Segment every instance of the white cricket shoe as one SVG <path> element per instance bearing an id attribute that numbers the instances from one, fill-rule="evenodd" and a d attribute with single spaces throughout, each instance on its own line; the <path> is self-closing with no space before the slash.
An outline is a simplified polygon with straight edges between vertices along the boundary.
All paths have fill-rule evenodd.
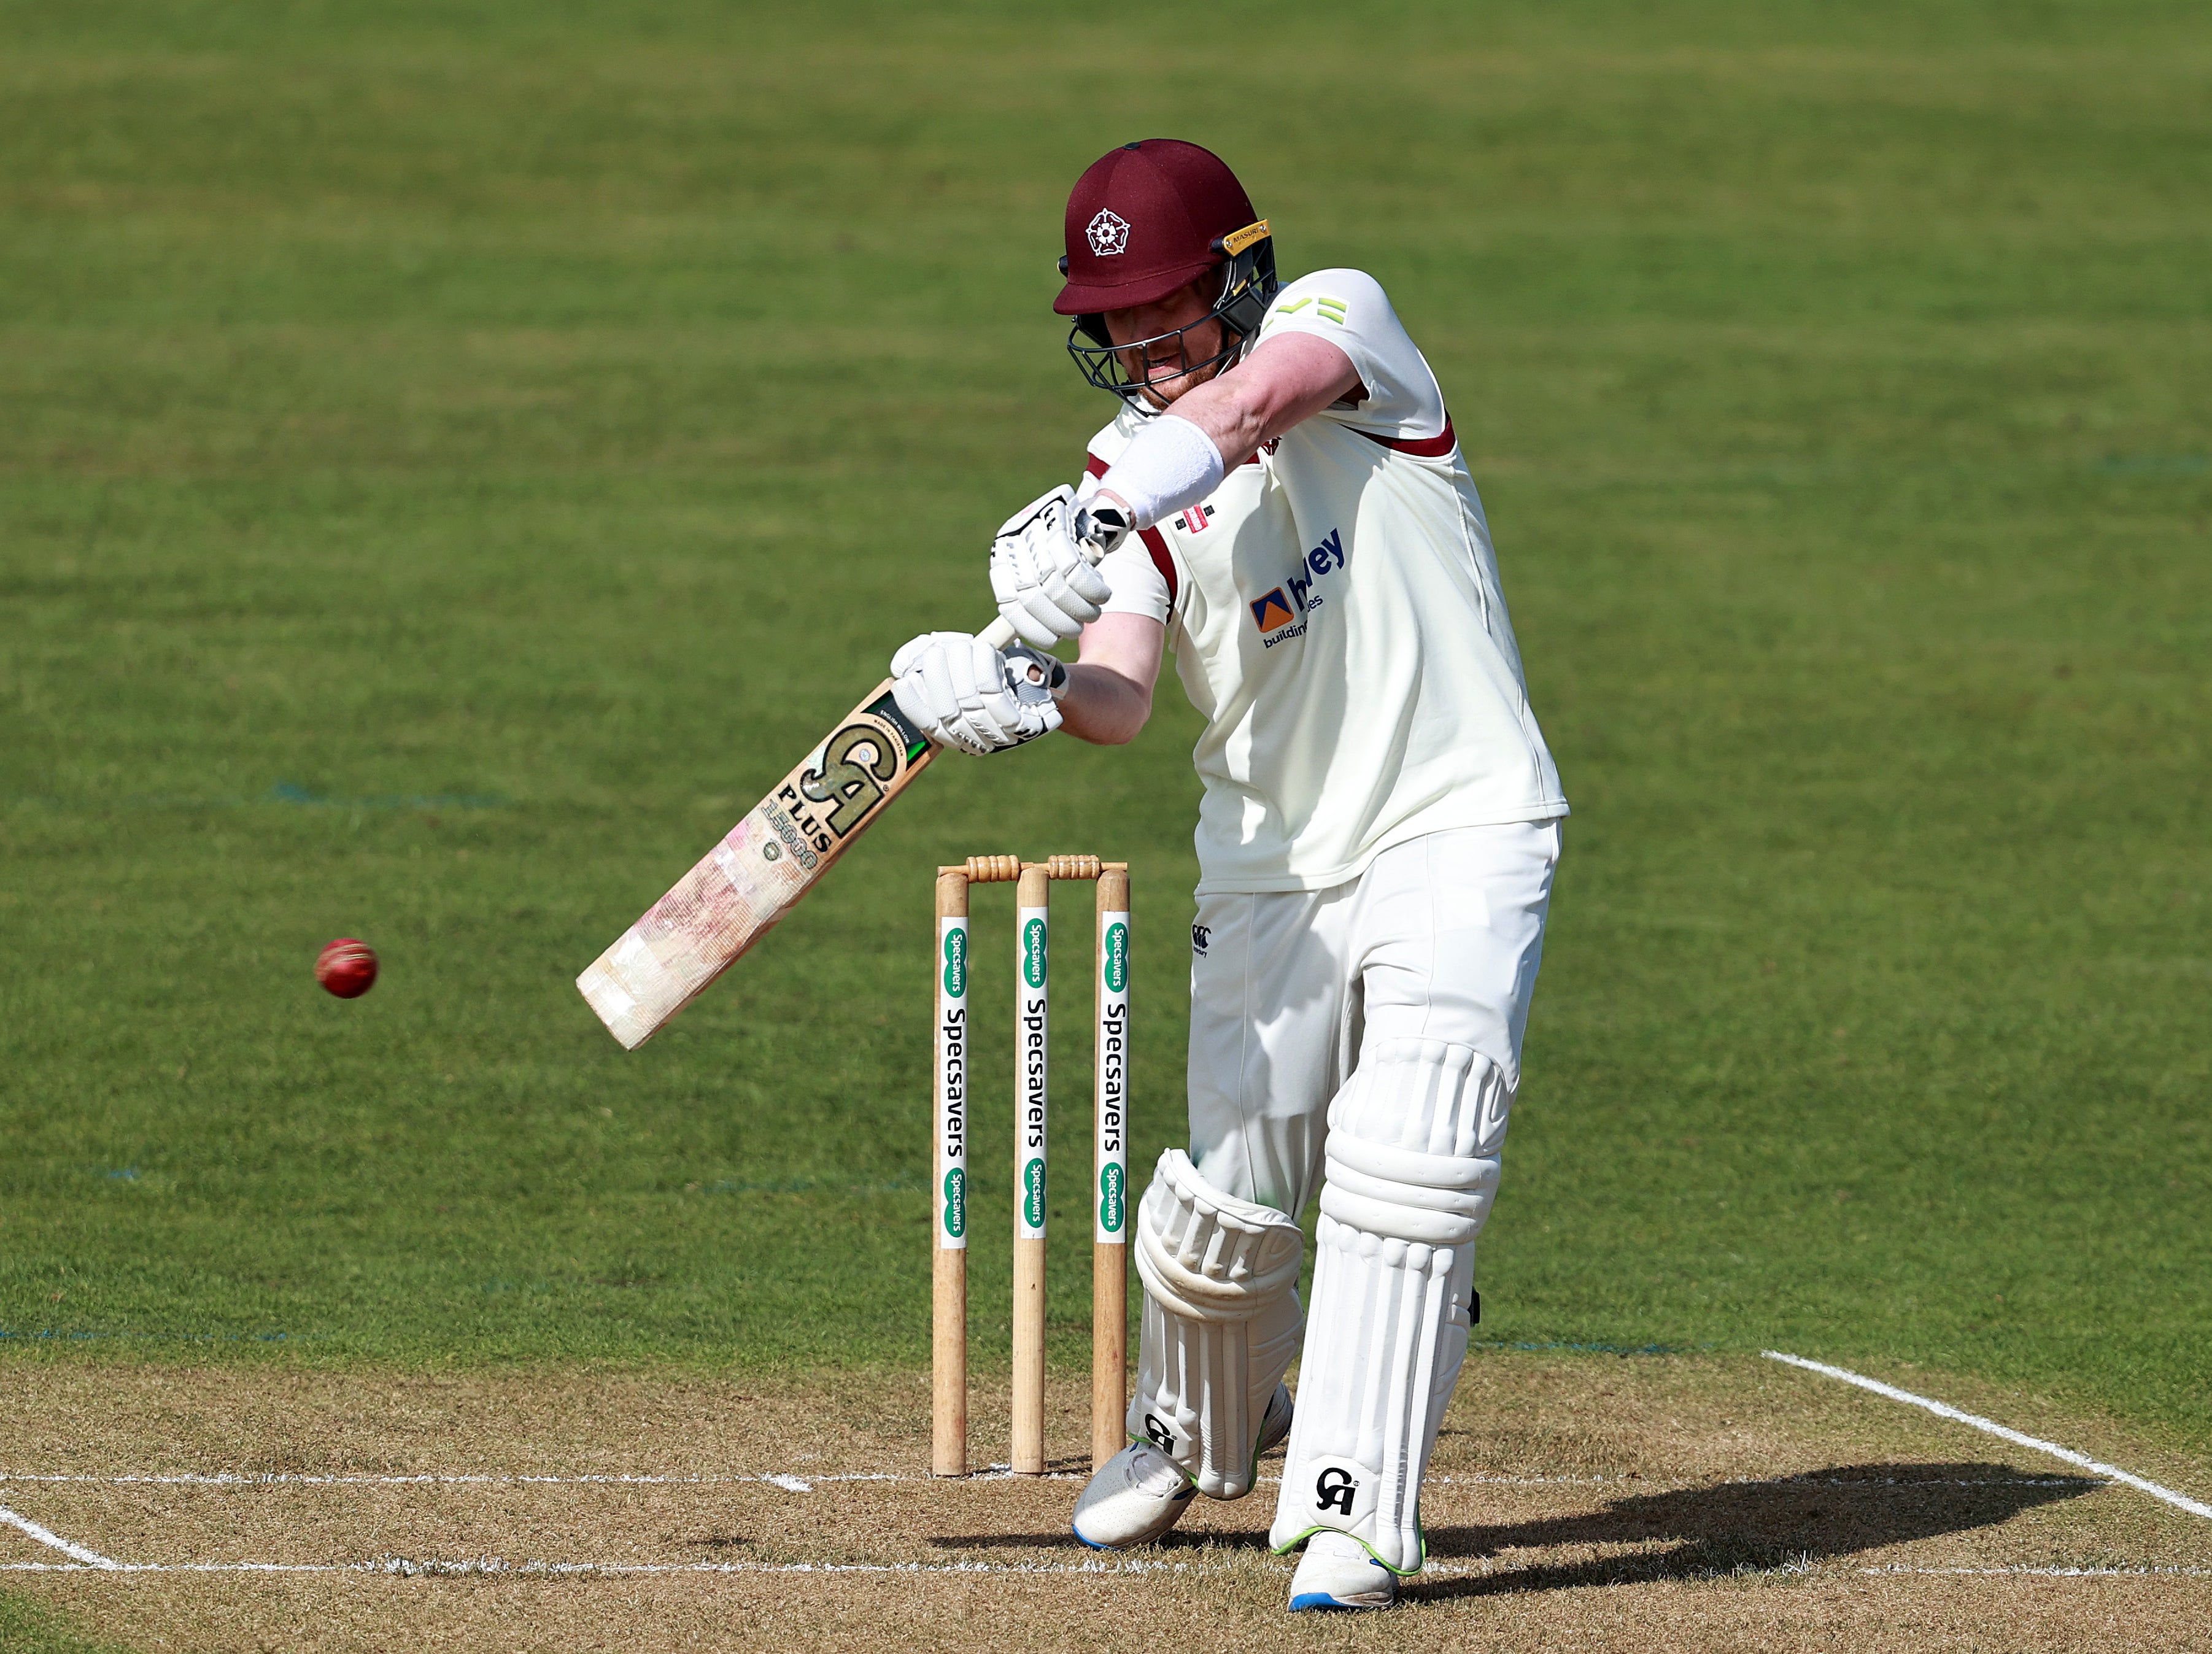
<path id="1" fill-rule="evenodd" d="M 1077 1540 L 1090 1548 L 1113 1550 L 1152 1543 L 1164 1535 L 1186 1510 L 1196 1490 L 1179 1465 L 1149 1442 L 1137 1442 L 1124 1448 L 1093 1475 L 1077 1503 L 1071 1526 Z"/>
<path id="2" fill-rule="evenodd" d="M 1289 1611 L 1382 1608 L 1392 1606 L 1397 1597 L 1398 1577 L 1374 1560 L 1358 1541 L 1341 1533 L 1324 1529 L 1309 1538 L 1291 1584 Z"/>
<path id="3" fill-rule="evenodd" d="M 1116 1550 L 1152 1543 L 1164 1536 L 1188 1508 L 1196 1490 L 1180 1466 L 1149 1442 L 1135 1442 L 1126 1447 L 1095 1473 L 1079 1499 L 1072 1520 L 1072 1532 L 1079 1542 L 1091 1548 Z M 1287 1438 L 1293 1414 L 1293 1401 L 1286 1386 L 1279 1384 L 1264 1416 L 1255 1456 L 1276 1446 Z"/>

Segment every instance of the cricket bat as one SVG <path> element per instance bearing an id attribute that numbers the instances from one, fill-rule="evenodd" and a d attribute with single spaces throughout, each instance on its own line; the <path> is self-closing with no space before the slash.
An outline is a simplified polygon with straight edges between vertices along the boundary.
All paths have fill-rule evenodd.
<path id="1" fill-rule="evenodd" d="M 634 1050 L 668 1023 L 788 912 L 940 751 L 903 715 L 887 678 L 840 721 L 826 738 L 677 884 L 577 978 L 577 988 L 623 1048 Z M 1004 648 L 1016 639 L 1012 627 L 1001 618 L 980 635 L 994 648 Z"/>

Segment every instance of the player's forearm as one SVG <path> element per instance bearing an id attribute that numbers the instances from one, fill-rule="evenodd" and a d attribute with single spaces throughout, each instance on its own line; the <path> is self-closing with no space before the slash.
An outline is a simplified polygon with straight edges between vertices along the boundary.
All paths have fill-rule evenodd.
<path id="1" fill-rule="evenodd" d="M 1138 434 L 1100 481 L 1099 497 L 1119 502 L 1139 527 L 1149 526 L 1209 496 L 1227 472 L 1252 458 L 1260 447 L 1359 387 L 1358 374 L 1343 350 L 1312 335 L 1291 332 L 1273 339 L 1233 370 L 1176 398 L 1168 410 Z"/>
<path id="2" fill-rule="evenodd" d="M 1237 385 L 1233 375 L 1200 386 L 1175 402 L 1172 415 L 1194 424 L 1212 441 L 1221 455 L 1224 471 L 1234 469 L 1253 456 L 1273 433 L 1268 429 L 1270 409 L 1266 399 Z"/>
<path id="3" fill-rule="evenodd" d="M 1197 426 L 1215 441 L 1226 468 L 1232 469 L 1251 458 L 1264 445 L 1359 387 L 1358 374 L 1344 351 L 1310 333 L 1284 333 L 1271 340 L 1236 368 L 1176 399 L 1171 412 Z"/>
<path id="4" fill-rule="evenodd" d="M 1134 739 L 1150 717 L 1152 690 L 1109 666 L 1079 662 L 1068 667 L 1068 688 L 1059 702 L 1063 732 L 1097 745 L 1123 745 Z"/>

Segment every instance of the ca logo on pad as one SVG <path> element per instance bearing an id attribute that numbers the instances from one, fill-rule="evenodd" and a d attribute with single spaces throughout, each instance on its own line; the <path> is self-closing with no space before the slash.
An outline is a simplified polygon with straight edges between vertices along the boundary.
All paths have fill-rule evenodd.
<path id="1" fill-rule="evenodd" d="M 1340 1524 L 1348 1529 L 1373 1512 L 1376 1507 L 1378 1480 L 1373 1471 L 1356 1460 L 1332 1455 L 1322 1455 L 1309 1460 L 1303 1473 L 1310 1478 L 1304 1490 L 1314 1518 Z"/>
<path id="2" fill-rule="evenodd" d="M 1340 1466 L 1331 1466 L 1320 1472 L 1316 1480 L 1315 1501 L 1317 1509 L 1323 1511 L 1336 1511 L 1349 1518 L 1358 1482 L 1349 1471 Z"/>

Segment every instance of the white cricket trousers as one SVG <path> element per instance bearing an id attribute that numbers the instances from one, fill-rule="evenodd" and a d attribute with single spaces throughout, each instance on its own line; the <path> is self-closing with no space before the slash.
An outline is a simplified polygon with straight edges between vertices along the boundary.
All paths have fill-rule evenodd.
<path id="1" fill-rule="evenodd" d="M 1317 1189 L 1330 1103 L 1356 1067 L 1366 1039 L 1425 1038 L 1472 1048 L 1501 1070 L 1508 1101 L 1518 1086 L 1520 1054 L 1561 837 L 1559 821 L 1440 830 L 1384 850 L 1357 880 L 1322 891 L 1200 896 L 1193 931 L 1192 1005 L 1188 1068 L 1190 1157 L 1205 1181 L 1223 1192 L 1297 1216 Z"/>

